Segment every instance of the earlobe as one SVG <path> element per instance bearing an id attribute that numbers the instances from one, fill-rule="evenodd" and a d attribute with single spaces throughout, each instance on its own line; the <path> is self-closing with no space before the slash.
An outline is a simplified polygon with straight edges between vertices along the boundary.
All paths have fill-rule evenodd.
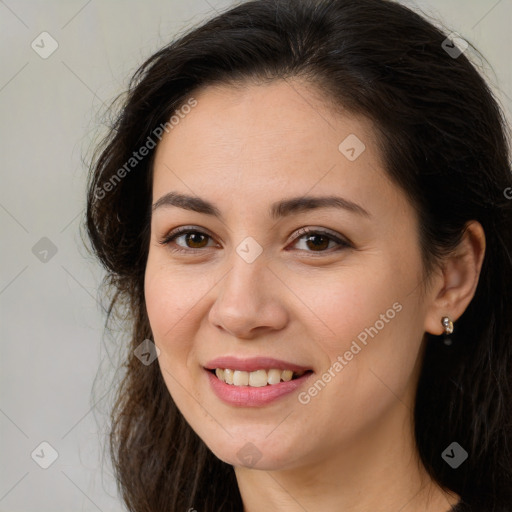
<path id="1" fill-rule="evenodd" d="M 450 321 L 455 322 L 464 312 L 474 296 L 478 283 L 485 252 L 485 233 L 480 223 L 476 221 L 470 221 L 466 226 L 461 242 L 451 255 L 448 255 L 443 263 L 442 273 L 432 290 L 431 298 L 432 302 L 425 321 L 425 331 L 435 335 L 446 333 L 442 318 L 447 316 Z"/>

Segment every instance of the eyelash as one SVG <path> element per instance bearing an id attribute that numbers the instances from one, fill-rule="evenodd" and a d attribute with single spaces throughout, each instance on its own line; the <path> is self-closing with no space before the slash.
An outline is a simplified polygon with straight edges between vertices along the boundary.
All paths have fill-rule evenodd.
<path id="1" fill-rule="evenodd" d="M 296 235 L 291 242 L 295 243 L 307 235 L 320 235 L 328 238 L 329 240 L 337 243 L 339 247 L 334 251 L 330 250 L 320 251 L 304 251 L 314 254 L 330 254 L 346 248 L 353 248 L 353 245 L 347 240 L 342 239 L 330 232 L 325 230 L 312 229 L 308 228 L 301 228 L 296 233 Z M 162 245 L 169 245 L 182 235 L 187 234 L 201 234 L 213 239 L 209 234 L 200 230 L 185 226 L 172 231 L 160 241 L 158 243 Z M 193 253 L 202 250 L 206 248 L 185 248 L 176 246 L 170 248 L 173 252 L 180 253 Z"/>

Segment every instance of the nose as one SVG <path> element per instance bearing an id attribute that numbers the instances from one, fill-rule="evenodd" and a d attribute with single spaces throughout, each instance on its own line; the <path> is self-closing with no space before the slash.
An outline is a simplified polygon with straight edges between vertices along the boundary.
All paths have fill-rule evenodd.
<path id="1" fill-rule="evenodd" d="M 284 303 L 282 294 L 286 288 L 268 267 L 263 257 L 258 258 L 255 262 L 249 263 L 237 257 L 232 267 L 218 284 L 218 295 L 209 312 L 209 320 L 213 325 L 234 337 L 242 339 L 250 339 L 284 328 L 288 321 L 288 313 Z"/>

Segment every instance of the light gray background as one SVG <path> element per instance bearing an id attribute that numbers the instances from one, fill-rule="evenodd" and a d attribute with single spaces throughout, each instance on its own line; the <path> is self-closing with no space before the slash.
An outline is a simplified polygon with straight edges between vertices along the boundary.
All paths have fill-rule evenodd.
<path id="1" fill-rule="evenodd" d="M 166 0 L 136 1 L 62 0 L 38 1 L 0 0 L 0 37 L 2 41 L 0 76 L 2 183 L 0 191 L 1 261 L 0 287 L 1 337 L 0 382 L 0 512 L 92 511 L 124 511 L 117 495 L 108 460 L 102 460 L 101 449 L 105 442 L 107 401 L 90 393 L 101 360 L 106 389 L 112 368 L 102 343 L 104 314 L 95 298 L 102 271 L 81 246 L 78 228 L 83 212 L 87 171 L 82 161 L 90 156 L 91 145 L 102 133 L 104 106 L 126 87 L 130 75 L 147 57 L 177 34 L 234 3 L 220 0 Z M 476 45 L 491 64 L 483 68 L 509 118 L 512 107 L 512 0 L 428 0 L 402 3 L 420 8 Z M 43 60 L 30 46 L 42 31 L 48 31 L 60 46 L 51 56 Z M 58 452 L 58 457 L 48 469 L 41 469 L 30 455 L 44 440 Z M 44 236 L 56 246 L 57 253 L 45 262 L 39 260 L 31 249 Z M 43 448 L 38 461 L 48 457 L 50 452 Z"/>

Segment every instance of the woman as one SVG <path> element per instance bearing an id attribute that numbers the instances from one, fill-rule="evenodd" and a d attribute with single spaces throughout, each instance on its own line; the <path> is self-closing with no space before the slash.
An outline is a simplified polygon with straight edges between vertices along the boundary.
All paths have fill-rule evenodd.
<path id="1" fill-rule="evenodd" d="M 86 225 L 93 249 L 107 270 L 114 293 L 111 307 L 126 306 L 131 333 L 125 373 L 112 415 L 111 452 L 124 502 L 130 511 L 417 511 L 512 511 L 511 413 L 512 307 L 512 188 L 505 122 L 488 86 L 463 53 L 464 47 L 404 6 L 385 0 L 255 0 L 219 15 L 153 55 L 133 77 L 124 106 L 91 171 Z"/>

